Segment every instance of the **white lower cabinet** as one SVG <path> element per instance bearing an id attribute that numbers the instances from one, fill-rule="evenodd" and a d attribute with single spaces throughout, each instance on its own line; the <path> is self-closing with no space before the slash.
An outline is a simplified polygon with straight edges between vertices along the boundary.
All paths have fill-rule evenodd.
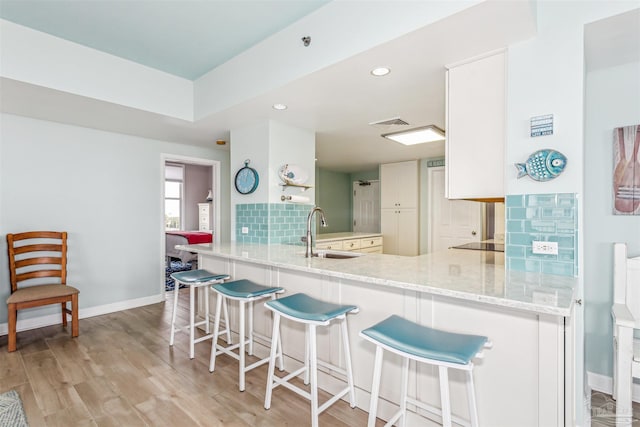
<path id="1" fill-rule="evenodd" d="M 417 209 L 381 209 L 381 230 L 384 240 L 383 253 L 388 254 L 408 256 L 415 256 L 419 254 L 419 221 Z"/>
<path id="2" fill-rule="evenodd" d="M 560 317 L 403 289 L 354 280 L 340 279 L 319 273 L 314 273 L 200 254 L 199 261 L 203 268 L 232 275 L 232 279 L 250 279 L 260 284 L 284 287 L 286 296 L 299 292 L 330 302 L 357 305 L 360 309 L 358 314 L 348 316 L 349 336 L 353 365 L 357 407 L 365 411 L 369 408 L 375 346 L 360 339 L 358 332 L 394 314 L 427 326 L 463 333 L 486 335 L 494 346 L 484 351 L 484 357 L 474 362 L 474 378 L 480 426 L 540 426 L 551 427 L 564 425 L 564 381 L 565 375 L 564 354 L 564 319 Z M 397 409 L 401 380 L 399 357 L 386 353 L 383 364 L 377 416 L 386 421 Z M 438 407 L 440 402 L 437 371 L 428 366 L 411 364 L 409 373 L 410 395 Z M 302 366 L 304 358 L 304 328 L 283 318 L 281 332 L 286 370 L 290 372 Z M 343 367 L 344 361 L 338 325 L 318 328 L 318 358 Z M 467 420 L 467 398 L 462 371 L 449 370 L 452 413 Z M 272 315 L 262 304 L 255 304 L 254 324 L 257 332 L 271 336 Z M 345 386 L 331 372 L 322 370 L 319 374 L 319 388 L 333 392 Z M 406 423 L 408 427 L 431 425 L 420 413 L 410 412 Z M 231 330 L 238 331 L 237 304 L 230 304 Z M 257 357 L 264 357 L 269 354 L 266 346 L 258 345 L 253 349 Z M 275 398 L 271 407 L 286 406 L 289 402 Z M 215 296 L 210 299 L 211 308 L 215 309 Z"/>

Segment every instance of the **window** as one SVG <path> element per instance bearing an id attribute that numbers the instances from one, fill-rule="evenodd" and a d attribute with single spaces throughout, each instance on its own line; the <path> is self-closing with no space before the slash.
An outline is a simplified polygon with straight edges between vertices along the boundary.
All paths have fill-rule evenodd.
<path id="1" fill-rule="evenodd" d="M 182 230 L 182 225 L 183 190 L 184 172 L 184 165 L 172 164 L 167 163 L 165 166 L 165 230 Z"/>

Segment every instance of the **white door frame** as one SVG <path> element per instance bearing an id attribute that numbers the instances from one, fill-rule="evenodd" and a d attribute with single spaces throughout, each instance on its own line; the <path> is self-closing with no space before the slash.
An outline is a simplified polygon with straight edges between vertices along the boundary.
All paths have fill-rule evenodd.
<path id="1" fill-rule="evenodd" d="M 165 277 L 166 246 L 165 244 L 164 203 L 164 196 L 165 166 L 166 162 L 175 162 L 189 165 L 212 166 L 212 179 L 211 186 L 213 198 L 212 206 L 214 211 L 213 226 L 213 233 L 220 233 L 220 161 L 208 159 L 165 153 L 160 153 L 160 177 L 159 181 L 160 193 L 159 201 L 160 205 L 160 224 L 161 246 L 160 267 L 162 272 L 161 277 Z M 161 292 L 163 296 L 165 292 L 165 282 L 163 281 L 161 287 Z"/>

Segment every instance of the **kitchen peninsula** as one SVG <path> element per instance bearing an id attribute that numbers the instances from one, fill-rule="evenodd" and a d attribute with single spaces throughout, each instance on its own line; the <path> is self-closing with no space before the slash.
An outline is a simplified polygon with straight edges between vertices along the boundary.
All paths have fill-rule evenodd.
<path id="1" fill-rule="evenodd" d="M 551 426 L 570 425 L 574 416 L 572 407 L 563 403 L 573 401 L 572 379 L 571 316 L 577 278 L 510 271 L 505 272 L 503 253 L 449 249 L 445 251 L 413 257 L 367 254 L 348 259 L 304 258 L 304 247 L 292 245 L 231 244 L 185 245 L 177 248 L 198 253 L 200 267 L 263 284 L 283 286 L 288 294 L 303 292 L 320 299 L 358 305 L 361 312 L 348 319 L 358 406 L 367 411 L 375 348 L 358 337 L 358 332 L 394 313 L 427 326 L 454 331 L 488 336 L 493 345 L 476 364 L 475 379 L 480 424 L 494 426 Z M 390 355 L 384 362 L 379 416 L 386 419 L 393 412 L 390 403 L 398 400 L 400 385 L 400 360 Z M 437 372 L 426 366 L 412 367 L 409 394 L 439 406 Z M 285 322 L 282 327 L 282 340 L 287 364 L 299 366 L 304 350 L 295 344 L 303 341 L 303 331 Z M 319 357 L 342 366 L 337 330 L 329 328 L 327 333 L 319 335 Z M 453 414 L 467 418 L 466 397 L 463 378 L 452 371 L 450 375 Z M 255 322 L 256 331 L 270 336 L 271 320 L 267 312 L 257 307 Z M 328 371 L 320 377 L 320 387 L 333 391 L 337 385 Z M 426 420 L 414 414 L 408 425 L 425 425 Z M 267 352 L 266 348 L 258 348 L 257 353 Z"/>

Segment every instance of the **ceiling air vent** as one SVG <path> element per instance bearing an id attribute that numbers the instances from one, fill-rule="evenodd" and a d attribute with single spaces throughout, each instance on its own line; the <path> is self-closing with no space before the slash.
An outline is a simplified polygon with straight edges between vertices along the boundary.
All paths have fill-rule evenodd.
<path id="1" fill-rule="evenodd" d="M 409 123 L 405 121 L 398 117 L 395 118 L 383 120 L 369 123 L 369 125 L 382 125 L 386 126 L 391 125 L 400 125 L 404 126 L 405 125 L 409 125 Z"/>

